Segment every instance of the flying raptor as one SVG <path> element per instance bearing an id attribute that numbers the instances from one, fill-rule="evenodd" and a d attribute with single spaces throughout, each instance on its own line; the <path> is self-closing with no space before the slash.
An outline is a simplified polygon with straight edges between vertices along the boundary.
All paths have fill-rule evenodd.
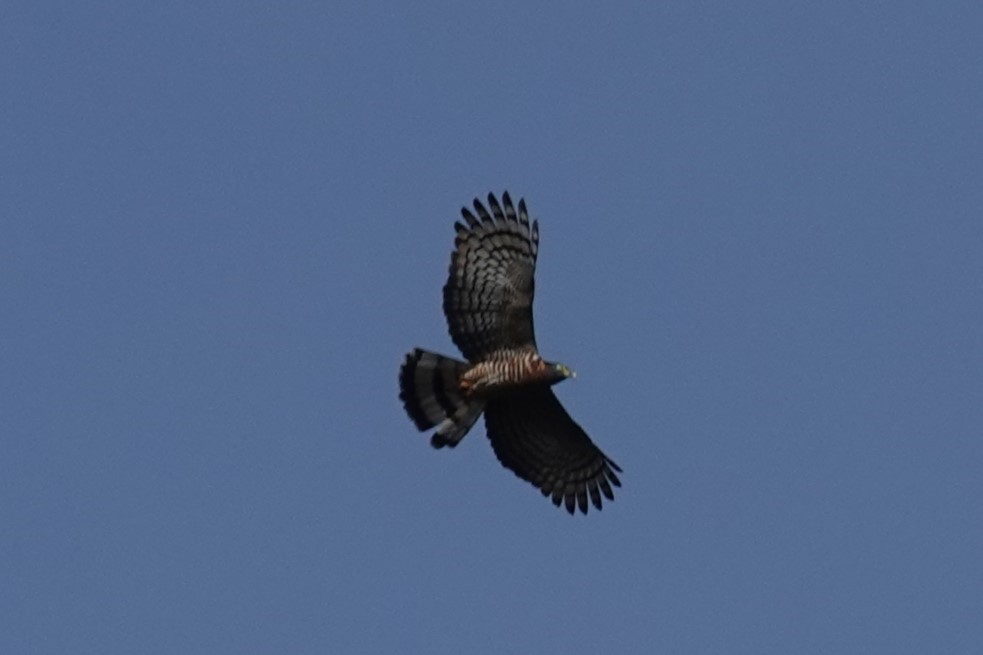
<path id="1" fill-rule="evenodd" d="M 550 387 L 574 375 L 564 364 L 543 361 L 536 347 L 533 324 L 534 275 L 539 243 L 538 221 L 530 221 L 524 199 L 515 207 L 506 191 L 501 203 L 490 193 L 486 207 L 475 198 L 472 211 L 462 207 L 463 222 L 455 222 L 456 238 L 447 282 L 443 290 L 443 306 L 451 337 L 467 362 L 417 348 L 408 353 L 399 371 L 400 397 L 410 418 L 421 432 L 437 428 L 430 441 L 434 448 L 456 447 L 483 412 L 487 433 L 499 462 L 573 514 L 577 508 L 586 515 L 589 501 L 599 510 L 602 506 L 602 496 L 613 501 L 612 486 L 620 486 L 618 465 L 597 448 L 581 427 L 569 416 Z"/>

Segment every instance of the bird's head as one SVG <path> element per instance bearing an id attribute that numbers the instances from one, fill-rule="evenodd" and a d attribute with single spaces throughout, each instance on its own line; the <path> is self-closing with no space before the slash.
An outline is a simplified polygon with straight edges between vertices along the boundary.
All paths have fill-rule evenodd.
<path id="1" fill-rule="evenodd" d="M 577 374 L 562 363 L 548 363 L 551 374 L 550 383 L 555 384 L 569 378 L 575 378 Z"/>

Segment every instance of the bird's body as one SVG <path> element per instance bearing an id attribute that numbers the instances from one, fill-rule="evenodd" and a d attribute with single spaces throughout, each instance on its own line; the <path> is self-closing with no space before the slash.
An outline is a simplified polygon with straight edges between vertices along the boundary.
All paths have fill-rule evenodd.
<path id="1" fill-rule="evenodd" d="M 492 447 L 501 463 L 573 513 L 577 507 L 586 514 L 588 498 L 598 510 L 602 505 L 601 496 L 613 499 L 611 485 L 621 486 L 615 472 L 622 470 L 596 447 L 582 429 L 569 416 L 554 395 L 551 386 L 573 375 L 565 365 L 543 361 L 536 346 L 532 318 L 535 267 L 539 242 L 538 223 L 529 219 L 524 201 L 519 201 L 518 212 L 505 192 L 501 205 L 492 193 L 488 197 L 489 212 L 476 198 L 473 211 L 461 209 L 466 224 L 455 223 L 456 236 L 443 305 L 452 338 L 468 362 L 461 361 L 417 348 L 408 354 L 400 370 L 400 396 L 410 417 L 421 431 L 437 428 L 430 442 L 436 448 L 456 446 L 483 412 Z"/>
<path id="2" fill-rule="evenodd" d="M 461 376 L 459 387 L 467 396 L 492 396 L 499 392 L 530 384 L 549 383 L 553 376 L 553 368 L 534 351 L 510 350 L 502 350 L 494 353 L 488 358 L 473 365 Z"/>

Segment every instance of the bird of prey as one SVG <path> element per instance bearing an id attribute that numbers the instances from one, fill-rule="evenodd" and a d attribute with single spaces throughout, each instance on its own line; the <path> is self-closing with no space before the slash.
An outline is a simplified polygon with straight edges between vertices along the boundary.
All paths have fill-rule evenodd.
<path id="1" fill-rule="evenodd" d="M 494 451 L 501 464 L 536 487 L 558 507 L 563 503 L 570 514 L 588 512 L 588 499 L 598 511 L 602 506 L 602 496 L 613 501 L 612 486 L 620 486 L 618 465 L 597 448 L 581 427 L 570 417 L 554 394 L 551 386 L 575 375 L 563 364 L 544 361 L 537 350 L 533 326 L 534 274 L 539 242 L 538 221 L 530 221 L 524 199 L 515 207 L 506 191 L 501 202 L 489 193 L 486 207 L 475 198 L 472 211 L 462 207 L 463 222 L 455 222 L 456 235 L 447 284 L 443 288 L 443 306 L 451 337 L 467 362 L 417 348 L 407 354 L 399 372 L 400 397 L 410 418 L 421 432 L 437 428 L 430 441 L 433 448 L 456 447 L 483 412 L 487 433 Z"/>

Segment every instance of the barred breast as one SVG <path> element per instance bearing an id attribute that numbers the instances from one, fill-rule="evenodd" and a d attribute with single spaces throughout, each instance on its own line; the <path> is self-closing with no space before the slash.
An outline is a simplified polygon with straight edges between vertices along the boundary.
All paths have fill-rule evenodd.
<path id="1" fill-rule="evenodd" d="M 503 350 L 492 354 L 490 358 L 476 364 L 463 374 L 460 381 L 460 390 L 468 395 L 478 394 L 486 395 L 496 392 L 494 391 L 547 381 L 548 366 L 537 353 L 526 350 Z"/>

